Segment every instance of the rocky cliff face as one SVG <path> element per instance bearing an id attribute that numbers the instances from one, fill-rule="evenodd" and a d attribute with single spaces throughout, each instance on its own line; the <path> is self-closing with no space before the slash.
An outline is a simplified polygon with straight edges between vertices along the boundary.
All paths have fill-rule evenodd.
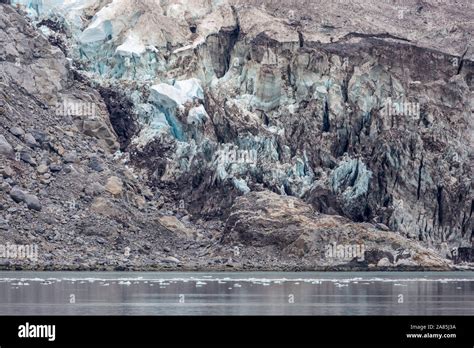
<path id="1" fill-rule="evenodd" d="M 205 267 L 226 263 L 234 267 L 298 268 L 313 269 L 319 267 L 362 268 L 418 267 L 443 268 L 460 259 L 453 249 L 471 250 L 473 237 L 472 146 L 473 49 L 469 45 L 472 34 L 472 4 L 463 0 L 455 6 L 435 1 L 377 2 L 357 1 L 333 4 L 299 1 L 294 6 L 268 1 L 119 1 L 73 1 L 69 2 L 18 0 L 12 2 L 28 15 L 40 31 L 35 31 L 11 6 L 2 5 L 3 17 L 2 74 L 9 83 L 2 85 L 5 100 L 21 95 L 5 104 L 4 144 L 27 140 L 11 131 L 12 127 L 46 127 L 45 119 L 71 126 L 77 133 L 70 142 L 71 151 L 85 141 L 90 147 L 76 163 L 88 156 L 108 161 L 110 170 L 93 175 L 97 184 L 111 186 L 105 194 L 69 193 L 84 200 L 84 212 L 97 210 L 105 220 L 117 218 L 103 211 L 120 211 L 132 205 L 124 191 L 140 201 L 146 215 L 131 209 L 128 226 L 139 233 L 159 235 L 147 248 L 167 240 L 188 259 L 188 265 L 197 265 L 187 250 L 198 244 L 196 254 L 216 259 Z M 33 98 L 51 116 L 47 108 L 72 98 L 78 106 L 88 102 L 100 111 L 100 117 L 84 117 L 73 112 L 69 116 L 26 120 L 18 105 L 28 105 Z M 335 258 L 329 251 L 340 247 L 363 246 L 358 257 Z M 123 185 L 129 175 L 124 170 L 135 172 L 134 184 Z M 6 159 L 22 151 L 5 147 Z M 77 183 L 89 187 L 89 176 L 82 177 Z M 9 187 L 22 182 L 10 177 Z M 133 242 L 126 226 L 122 232 Z M 119 232 L 116 227 L 110 227 L 112 236 Z M 147 263 L 162 264 L 162 258 Z M 13 204 L 6 196 L 5 207 Z M 115 157 L 106 155 L 120 149 Z M 91 231 L 99 228 L 91 222 Z"/>

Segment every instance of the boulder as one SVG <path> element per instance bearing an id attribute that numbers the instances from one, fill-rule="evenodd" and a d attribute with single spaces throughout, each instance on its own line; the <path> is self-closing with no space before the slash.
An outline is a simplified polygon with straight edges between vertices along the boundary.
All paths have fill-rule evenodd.
<path id="1" fill-rule="evenodd" d="M 49 171 L 49 167 L 46 165 L 44 164 L 40 164 L 42 165 L 39 165 L 36 169 L 39 174 L 44 174 L 48 172 Z"/>
<path id="2" fill-rule="evenodd" d="M 102 162 L 96 157 L 92 157 L 89 161 L 89 167 L 93 170 L 99 172 L 105 171 L 104 170 L 104 166 Z"/>
<path id="3" fill-rule="evenodd" d="M 42 210 L 42 206 L 40 201 L 37 196 L 30 194 L 26 194 L 25 197 L 25 202 L 29 210 L 41 211 Z"/>
<path id="4" fill-rule="evenodd" d="M 378 261 L 377 266 L 378 267 L 388 267 L 393 266 L 393 265 L 388 258 L 382 258 L 382 259 Z"/>
<path id="5" fill-rule="evenodd" d="M 1 167 L 0 168 L 0 175 L 1 175 L 5 178 L 12 178 L 15 173 L 11 167 L 9 166 L 3 166 Z"/>
<path id="6" fill-rule="evenodd" d="M 3 155 L 10 158 L 14 157 L 14 150 L 10 143 L 9 143 L 3 135 L 0 135 L 0 155 Z"/>
<path id="7" fill-rule="evenodd" d="M 165 263 L 180 264 L 181 262 L 180 260 L 172 256 L 170 256 L 164 259 L 163 260 L 164 264 Z"/>
<path id="8" fill-rule="evenodd" d="M 96 197 L 93 201 L 91 207 L 91 211 L 92 211 L 100 215 L 102 215 L 111 218 L 115 217 L 120 216 L 120 212 L 110 200 L 104 197 Z"/>
<path id="9" fill-rule="evenodd" d="M 49 165 L 49 170 L 54 173 L 60 172 L 63 168 L 61 164 L 57 163 L 53 163 Z"/>
<path id="10" fill-rule="evenodd" d="M 252 192 L 237 198 L 231 210 L 231 212 L 226 222 L 226 229 L 228 236 L 232 238 L 253 246 L 259 246 L 276 245 L 282 248 L 286 247 L 295 241 L 303 232 L 312 230 L 313 224 L 311 221 L 311 217 L 314 213 L 310 205 L 288 196 L 283 196 L 267 191 L 260 192 Z"/>
<path id="11" fill-rule="evenodd" d="M 17 187 L 13 187 L 10 192 L 10 196 L 16 203 L 20 203 L 25 201 L 26 199 L 26 193 L 19 188 Z"/>
<path id="12" fill-rule="evenodd" d="M 25 140 L 26 145 L 32 148 L 34 148 L 38 146 L 38 144 L 36 140 L 31 133 L 26 133 L 24 137 L 24 142 Z"/>
<path id="13" fill-rule="evenodd" d="M 20 127 L 13 127 L 11 128 L 10 129 L 10 133 L 15 136 L 19 138 L 21 138 L 25 135 L 25 131 Z"/>
<path id="14" fill-rule="evenodd" d="M 68 164 L 73 163 L 74 163 L 78 160 L 78 156 L 76 152 L 72 151 L 64 154 L 63 159 L 64 163 Z"/>
<path id="15" fill-rule="evenodd" d="M 37 165 L 37 163 L 35 159 L 31 153 L 27 151 L 23 150 L 20 153 L 20 159 L 26 163 L 30 164 L 31 166 L 36 167 Z"/>
<path id="16" fill-rule="evenodd" d="M 195 231 L 192 230 L 188 228 L 180 221 L 174 216 L 163 216 L 159 218 L 158 219 L 159 223 L 164 227 L 175 234 L 177 236 L 186 238 L 191 239 L 195 237 Z"/>
<path id="17" fill-rule="evenodd" d="M 115 196 L 120 195 L 123 191 L 123 183 L 121 179 L 115 176 L 111 176 L 107 181 L 105 188 L 108 192 Z"/>
<path id="18" fill-rule="evenodd" d="M 119 143 L 117 142 L 116 135 L 114 131 L 110 125 L 104 120 L 96 117 L 97 118 L 91 118 L 81 121 L 80 128 L 84 134 L 94 137 L 102 141 L 105 147 L 111 152 L 117 151 L 120 147 Z"/>

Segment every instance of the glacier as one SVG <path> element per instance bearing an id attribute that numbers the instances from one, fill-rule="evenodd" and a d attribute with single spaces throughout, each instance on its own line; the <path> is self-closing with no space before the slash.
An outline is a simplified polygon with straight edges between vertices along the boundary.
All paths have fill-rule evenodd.
<path id="1" fill-rule="evenodd" d="M 112 0 L 95 7 L 93 0 L 44 1 L 14 0 L 36 19 L 62 16 L 71 39 L 69 50 L 77 66 L 97 84 L 121 89 L 133 103 L 133 110 L 138 116 L 140 129 L 131 142 L 142 152 L 154 142 L 171 143 L 169 152 L 165 154 L 167 164 L 155 172 L 164 173 L 159 180 L 204 182 L 215 189 L 230 186 L 242 194 L 264 189 L 309 200 L 322 211 L 340 214 L 361 222 L 378 217 L 401 232 L 416 225 L 422 236 L 439 227 L 436 220 L 426 216 L 439 214 L 437 206 L 445 204 L 435 193 L 426 204 L 429 208 L 418 208 L 417 203 L 427 188 L 433 189 L 436 182 L 446 185 L 437 172 L 426 173 L 427 152 L 421 150 L 429 137 L 438 138 L 435 118 L 457 103 L 454 97 L 437 110 L 432 102 L 418 119 L 390 120 L 383 111 L 388 97 L 398 100 L 427 87 L 422 83 L 407 85 L 402 71 L 407 68 L 415 76 L 419 71 L 412 67 L 388 66 L 386 62 L 391 59 L 385 52 L 396 46 L 402 53 L 405 47 L 396 40 L 388 41 L 378 38 L 353 37 L 344 31 L 344 40 L 316 31 L 310 35 L 286 20 L 278 20 L 263 8 L 229 5 L 236 2 L 197 0 L 184 1 L 130 0 Z M 453 91 L 464 91 L 466 82 L 447 71 L 439 77 L 449 79 Z M 410 208 L 395 206 L 403 192 L 416 193 Z M 357 49 L 380 49 L 381 58 L 356 54 Z M 466 156 L 454 145 L 449 150 L 451 155 Z M 246 160 L 242 153 L 252 153 L 252 161 Z M 52 30 L 44 28 L 45 35 L 56 35 Z M 410 179 L 400 181 L 401 172 Z M 420 74 L 416 79 L 423 80 L 426 74 Z M 432 95 L 425 95 L 420 100 L 430 99 Z M 444 163 L 449 168 L 456 166 Z"/>

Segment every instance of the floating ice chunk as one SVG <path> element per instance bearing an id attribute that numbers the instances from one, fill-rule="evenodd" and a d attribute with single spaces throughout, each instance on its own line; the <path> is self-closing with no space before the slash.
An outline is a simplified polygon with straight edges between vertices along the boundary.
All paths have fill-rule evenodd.
<path id="1" fill-rule="evenodd" d="M 348 284 L 345 284 L 335 283 L 335 285 L 337 288 L 348 287 Z"/>

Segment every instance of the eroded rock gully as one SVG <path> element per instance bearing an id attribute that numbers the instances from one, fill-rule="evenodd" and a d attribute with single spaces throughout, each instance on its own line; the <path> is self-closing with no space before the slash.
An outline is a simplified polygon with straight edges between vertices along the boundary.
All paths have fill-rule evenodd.
<path id="1" fill-rule="evenodd" d="M 430 269 L 467 268 L 472 261 L 473 211 L 472 173 L 473 97 L 472 3 L 461 1 L 457 6 L 426 0 L 421 10 L 417 1 L 405 1 L 401 16 L 399 3 L 356 1 L 336 6 L 317 1 L 290 8 L 283 2 L 196 1 L 76 1 L 72 8 L 46 1 L 39 7 L 26 0 L 14 0 L 18 8 L 0 4 L 2 88 L 2 178 L 0 232 L 11 240 L 36 241 L 48 252 L 35 267 L 128 269 Z M 53 106 L 66 99 L 77 104 L 93 103 L 95 115 L 55 114 Z M 16 186 L 41 197 L 43 208 L 38 212 L 12 200 L 10 190 Z M 363 255 L 341 257 L 327 254 L 333 245 L 363 247 Z M 50 209 L 72 205 L 73 209 L 56 217 Z M 39 145 L 32 145 L 16 126 L 32 134 Z M 128 245 L 132 256 L 121 254 Z M 15 153 L 26 153 L 15 162 Z M 49 43 L 61 42 L 60 50 Z M 30 227 L 29 218 L 40 222 Z M 86 254 L 78 250 L 85 243 Z"/>

